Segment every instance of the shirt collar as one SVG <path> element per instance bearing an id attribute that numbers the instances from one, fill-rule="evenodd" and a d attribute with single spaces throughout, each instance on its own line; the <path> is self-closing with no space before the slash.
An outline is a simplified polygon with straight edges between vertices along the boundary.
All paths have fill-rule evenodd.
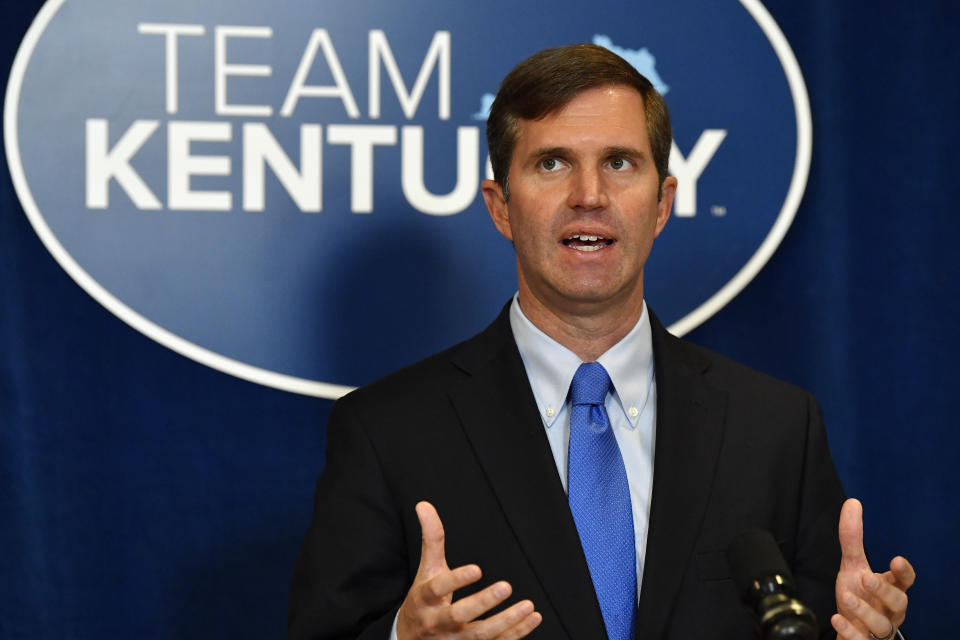
<path id="1" fill-rule="evenodd" d="M 515 294 L 509 313 L 512 332 L 525 367 L 539 412 L 548 428 L 553 425 L 565 405 L 571 381 L 577 369 L 583 361 L 574 353 L 538 329 L 523 313 Z M 640 317 L 635 325 L 627 335 L 597 359 L 608 372 L 614 387 L 614 399 L 630 425 L 636 427 L 650 394 L 654 374 L 649 314 L 644 301 Z"/>

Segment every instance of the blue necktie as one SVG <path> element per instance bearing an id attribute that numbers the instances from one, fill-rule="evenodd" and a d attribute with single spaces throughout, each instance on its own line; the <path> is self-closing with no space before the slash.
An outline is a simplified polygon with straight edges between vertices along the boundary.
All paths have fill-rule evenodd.
<path id="1" fill-rule="evenodd" d="M 571 406 L 568 470 L 568 501 L 580 538 L 610 640 L 633 640 L 636 613 L 636 563 L 632 511 L 625 467 L 604 406 L 605 398 L 612 385 L 606 370 L 598 362 L 583 363 L 575 374 L 570 388 Z"/>

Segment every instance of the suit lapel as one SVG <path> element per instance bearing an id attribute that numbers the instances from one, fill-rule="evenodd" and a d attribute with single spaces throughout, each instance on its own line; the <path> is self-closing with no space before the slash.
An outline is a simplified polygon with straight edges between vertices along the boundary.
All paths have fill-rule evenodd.
<path id="1" fill-rule="evenodd" d="M 668 334 L 656 318 L 651 314 L 657 390 L 657 418 L 653 486 L 646 557 L 639 607 L 637 638 L 659 638 L 663 636 L 687 566 L 691 559 L 707 505 L 723 434 L 726 394 L 708 386 L 701 375 L 707 364 L 691 357 L 680 341 Z"/>
<path id="2" fill-rule="evenodd" d="M 496 322 L 456 357 L 456 365 L 472 376 L 449 392 L 451 400 L 459 415 L 465 432 L 511 527 L 561 622 L 571 638 L 604 638 L 602 617 L 566 498 L 521 359 L 510 332 L 506 308 Z"/>

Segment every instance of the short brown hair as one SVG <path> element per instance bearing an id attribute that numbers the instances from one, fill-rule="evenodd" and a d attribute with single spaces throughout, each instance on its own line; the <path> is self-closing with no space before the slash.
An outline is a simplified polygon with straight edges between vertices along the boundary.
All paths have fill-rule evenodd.
<path id="1" fill-rule="evenodd" d="M 661 185 L 666 177 L 672 136 L 669 114 L 665 102 L 648 79 L 622 58 L 605 48 L 590 44 L 577 44 L 540 51 L 517 65 L 503 80 L 491 108 L 487 123 L 486 134 L 494 179 L 500 184 L 508 200 L 508 176 L 517 133 L 518 119 L 537 120 L 565 107 L 572 99 L 585 90 L 612 85 L 625 85 L 633 88 L 642 96 L 653 157 Z"/>

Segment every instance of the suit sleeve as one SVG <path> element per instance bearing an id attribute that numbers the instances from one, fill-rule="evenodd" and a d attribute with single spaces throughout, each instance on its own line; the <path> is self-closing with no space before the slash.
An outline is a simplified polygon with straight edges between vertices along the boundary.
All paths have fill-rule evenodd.
<path id="1" fill-rule="evenodd" d="M 389 639 L 394 618 L 411 581 L 401 518 L 386 482 L 377 452 L 346 398 L 335 403 L 328 422 L 327 435 L 327 464 L 317 483 L 313 517 L 295 565 L 288 617 L 288 640 L 318 640 L 355 638 L 383 640 Z"/>
<path id="2" fill-rule="evenodd" d="M 798 523 L 797 542 L 793 569 L 800 599 L 814 610 L 824 639 L 837 637 L 830 624 L 830 618 L 836 610 L 834 587 L 840 564 L 840 550 L 838 536 L 839 513 L 844 499 L 844 493 L 830 454 L 820 409 L 815 399 L 808 395 L 808 421 L 800 501 L 800 518 Z"/>

